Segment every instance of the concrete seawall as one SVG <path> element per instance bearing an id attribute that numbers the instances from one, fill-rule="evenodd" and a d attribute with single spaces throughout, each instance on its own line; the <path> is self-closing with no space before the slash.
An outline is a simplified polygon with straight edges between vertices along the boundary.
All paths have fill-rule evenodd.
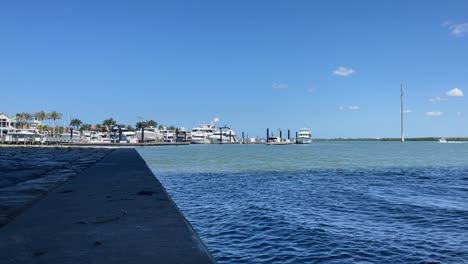
<path id="1" fill-rule="evenodd" d="M 215 262 L 203 243 L 172 201 L 139 154 L 133 149 L 118 149 L 111 153 L 98 163 L 69 180 L 0 229 L 0 255 L 1 263 L 211 263 Z"/>

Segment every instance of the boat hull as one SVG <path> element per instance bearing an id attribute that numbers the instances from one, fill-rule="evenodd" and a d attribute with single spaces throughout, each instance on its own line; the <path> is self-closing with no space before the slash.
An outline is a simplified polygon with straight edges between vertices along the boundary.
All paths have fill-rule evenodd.
<path id="1" fill-rule="evenodd" d="M 297 138 L 297 142 L 295 143 L 300 144 L 310 144 L 312 143 L 312 139 L 310 138 Z"/>
<path id="2" fill-rule="evenodd" d="M 192 140 L 191 143 L 194 144 L 211 144 L 211 141 L 209 139 L 205 138 L 193 138 L 192 136 Z"/>

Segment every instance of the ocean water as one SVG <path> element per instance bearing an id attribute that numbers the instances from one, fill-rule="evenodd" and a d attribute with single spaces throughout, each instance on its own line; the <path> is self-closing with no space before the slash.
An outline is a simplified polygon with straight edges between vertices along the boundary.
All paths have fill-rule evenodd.
<path id="1" fill-rule="evenodd" d="M 195 145 L 174 147 L 138 148 L 138 150 L 219 263 L 468 263 L 468 144 L 442 144 L 435 142 L 315 142 L 310 145 L 269 146 L 263 145 Z"/>

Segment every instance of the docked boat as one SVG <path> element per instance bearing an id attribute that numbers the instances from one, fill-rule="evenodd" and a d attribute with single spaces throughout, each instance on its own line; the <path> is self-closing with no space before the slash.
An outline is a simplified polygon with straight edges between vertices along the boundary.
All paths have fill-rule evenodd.
<path id="1" fill-rule="evenodd" d="M 225 126 L 220 128 L 212 134 L 212 135 L 208 137 L 212 144 L 236 144 L 240 143 L 239 139 L 237 138 L 236 134 L 233 130 L 228 127 Z"/>
<path id="2" fill-rule="evenodd" d="M 70 140 L 79 141 L 81 139 L 81 135 L 80 131 L 75 130 L 71 130 L 73 131 L 66 133 L 62 133 L 60 136 L 61 139 L 64 140 Z"/>
<path id="3" fill-rule="evenodd" d="M 5 141 L 9 142 L 22 143 L 41 142 L 43 138 L 43 136 L 34 129 L 17 129 L 13 132 L 8 133 L 5 137 Z"/>
<path id="4" fill-rule="evenodd" d="M 136 137 L 138 138 L 138 142 L 160 142 L 164 141 L 164 136 L 158 128 L 154 127 L 146 127 L 148 128 L 144 128 L 143 136 L 141 129 L 136 131 L 135 132 Z"/>
<path id="5" fill-rule="evenodd" d="M 192 143 L 195 144 L 211 144 L 210 136 L 212 136 L 216 131 L 216 123 L 220 120 L 216 117 L 213 122 L 210 124 L 204 124 L 197 127 L 193 128 L 191 133 L 192 139 Z"/>
<path id="6" fill-rule="evenodd" d="M 312 142 L 311 132 L 306 128 L 302 128 L 304 129 L 301 129 L 296 140 L 296 143 L 299 144 L 311 144 Z"/>

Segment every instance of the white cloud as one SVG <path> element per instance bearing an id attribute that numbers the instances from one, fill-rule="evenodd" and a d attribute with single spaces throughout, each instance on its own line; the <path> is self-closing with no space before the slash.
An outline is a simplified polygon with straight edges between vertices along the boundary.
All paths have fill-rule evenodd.
<path id="1" fill-rule="evenodd" d="M 410 113 L 413 111 L 409 109 L 406 110 L 403 110 L 403 113 Z"/>
<path id="2" fill-rule="evenodd" d="M 429 101 L 431 102 L 435 102 L 446 101 L 449 99 L 447 98 L 436 97 L 434 98 L 430 98 Z"/>
<path id="3" fill-rule="evenodd" d="M 445 21 L 440 25 L 443 27 L 447 27 L 451 25 L 452 24 L 454 23 L 451 21 Z"/>
<path id="4" fill-rule="evenodd" d="M 342 67 L 339 67 L 334 71 L 333 72 L 334 75 L 343 76 L 341 77 L 346 77 L 354 73 L 355 71 L 355 70 L 350 68 L 341 66 Z"/>
<path id="5" fill-rule="evenodd" d="M 459 37 L 461 37 L 465 35 L 468 31 L 468 22 L 464 23 L 458 24 L 453 24 L 449 26 L 450 33 L 454 36 Z"/>
<path id="6" fill-rule="evenodd" d="M 355 105 L 353 106 L 349 106 L 348 109 L 351 110 L 359 110 L 360 108 L 360 106 Z"/>
<path id="7" fill-rule="evenodd" d="M 272 85 L 272 88 L 275 89 L 284 89 L 288 88 L 288 84 L 283 84 L 274 82 Z"/>
<path id="8" fill-rule="evenodd" d="M 446 93 L 447 96 L 452 97 L 463 97 L 464 95 L 462 90 L 458 88 L 455 88 L 451 90 Z"/>
<path id="9" fill-rule="evenodd" d="M 440 116 L 444 113 L 443 112 L 439 112 L 433 111 L 435 112 L 426 112 L 425 114 L 428 116 L 434 116 L 432 117 Z"/>

